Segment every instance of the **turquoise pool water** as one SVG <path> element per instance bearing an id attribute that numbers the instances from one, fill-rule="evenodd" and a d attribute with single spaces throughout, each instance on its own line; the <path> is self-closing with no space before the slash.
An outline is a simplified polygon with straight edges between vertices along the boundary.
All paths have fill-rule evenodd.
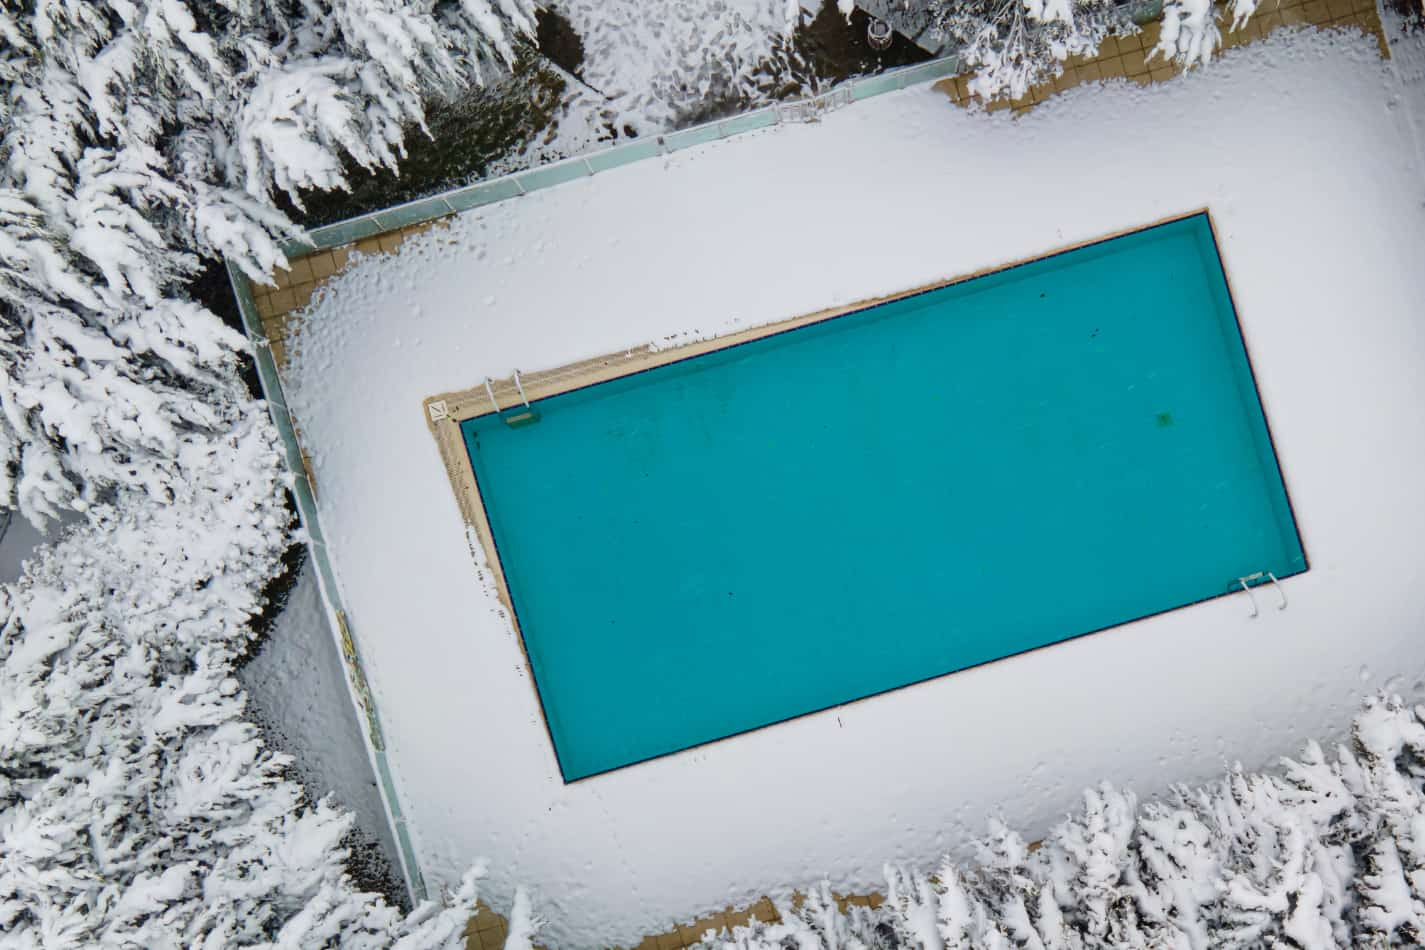
<path id="1" fill-rule="evenodd" d="M 1284 578 L 1307 568 L 1207 216 L 1200 214 L 924 294 L 537 402 L 540 422 L 514 429 L 492 415 L 461 424 L 563 776 L 567 782 L 1231 592 L 1240 577 L 1268 570 Z"/>

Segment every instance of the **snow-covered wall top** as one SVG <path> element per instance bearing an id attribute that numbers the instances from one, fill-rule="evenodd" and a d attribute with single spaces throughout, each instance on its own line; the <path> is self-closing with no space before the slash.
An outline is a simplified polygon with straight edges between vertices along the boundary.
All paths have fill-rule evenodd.
<path id="1" fill-rule="evenodd" d="M 326 541 L 384 719 L 388 749 L 426 876 L 449 881 L 477 855 L 490 859 L 492 902 L 507 902 L 516 881 L 533 885 L 551 946 L 626 944 L 671 922 L 825 874 L 843 891 L 875 886 L 883 860 L 933 861 L 999 813 L 1032 832 L 1071 806 L 1080 788 L 1105 777 L 1149 794 L 1174 781 L 1207 778 L 1233 759 L 1260 766 L 1309 737 L 1340 733 L 1361 694 L 1387 679 L 1414 696 L 1425 692 L 1419 476 L 1425 456 L 1425 338 L 1418 326 L 1425 191 L 1413 125 L 1419 98 L 1361 37 L 1281 32 L 1170 85 L 1077 88 L 1021 119 L 963 112 L 924 86 L 832 114 L 816 125 L 783 127 L 640 164 L 470 213 L 336 279 L 305 320 L 291 397 L 317 468 Z M 561 782 L 511 624 L 472 566 L 470 546 L 420 410 L 423 397 L 522 369 L 546 368 L 614 349 L 761 323 L 994 265 L 1202 206 L 1210 207 L 1313 570 L 1291 583 L 1291 609 L 1250 619 L 1244 600 L 1222 599 L 570 786 Z"/>
<path id="2" fill-rule="evenodd" d="M 283 246 L 289 257 L 299 257 L 316 249 L 342 246 L 370 236 L 515 198 L 581 178 L 773 126 L 785 121 L 799 122 L 818 117 L 826 110 L 957 74 L 961 66 L 954 55 L 849 80 L 822 94 L 808 99 L 780 103 L 725 118 L 590 151 L 559 161 L 497 177 L 316 228 Z"/>

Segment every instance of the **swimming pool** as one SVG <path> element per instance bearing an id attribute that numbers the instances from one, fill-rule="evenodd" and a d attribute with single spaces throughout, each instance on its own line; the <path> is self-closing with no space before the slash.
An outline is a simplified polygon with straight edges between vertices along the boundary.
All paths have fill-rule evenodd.
<path id="1" fill-rule="evenodd" d="M 1239 578 L 1271 572 L 1281 579 L 1308 569 L 1211 229 L 1204 212 L 964 281 L 544 398 L 521 412 L 456 418 L 563 778 L 572 781 L 1239 590 Z"/>

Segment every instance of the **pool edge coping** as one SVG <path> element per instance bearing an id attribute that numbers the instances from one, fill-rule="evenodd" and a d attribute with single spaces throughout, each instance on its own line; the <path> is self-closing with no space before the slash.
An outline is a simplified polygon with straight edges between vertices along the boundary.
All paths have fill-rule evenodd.
<path id="1" fill-rule="evenodd" d="M 691 751 L 794 720 L 827 713 L 957 673 L 1042 650 L 1237 593 L 1233 589 L 956 670 L 927 676 L 921 679 L 660 754 L 570 779 L 562 766 L 535 671 L 503 569 L 503 565 L 462 430 L 463 422 L 519 409 L 542 400 L 746 344 L 1049 259 L 1088 247 L 1201 216 L 1205 217 L 1223 278 L 1232 321 L 1237 331 L 1286 502 L 1288 514 L 1302 552 L 1303 568 L 1280 577 L 1284 579 L 1310 571 L 1310 559 L 1267 413 L 1210 207 L 1205 205 L 1138 225 L 1109 232 L 1041 253 L 903 290 L 663 348 L 651 343 L 503 379 L 485 379 L 470 388 L 429 396 L 421 402 L 425 421 L 434 438 L 463 519 L 473 561 L 482 583 L 488 579 L 518 644 L 522 660 L 549 743 L 548 752 L 564 785 L 571 785 Z"/>

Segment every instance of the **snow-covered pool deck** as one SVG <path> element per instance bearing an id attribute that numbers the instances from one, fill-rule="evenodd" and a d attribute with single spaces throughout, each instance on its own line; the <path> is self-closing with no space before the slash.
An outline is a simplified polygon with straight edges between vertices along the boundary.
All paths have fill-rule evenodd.
<path id="1" fill-rule="evenodd" d="M 1415 488 L 1425 447 L 1425 342 L 1413 318 L 1425 285 L 1416 263 L 1425 225 L 1412 100 L 1418 96 L 1361 36 L 1275 35 L 1172 85 L 1073 90 L 1020 119 L 961 112 L 928 87 L 861 104 L 806 127 L 785 127 L 620 170 L 462 216 L 332 280 L 305 319 L 288 382 L 319 481 L 326 541 L 384 718 L 386 740 L 423 868 L 431 882 L 452 878 L 477 855 L 490 859 L 490 902 L 502 907 L 517 881 L 532 885 L 553 945 L 626 944 L 675 920 L 750 901 L 773 887 L 828 875 L 843 892 L 874 887 L 882 860 L 931 861 L 965 841 L 994 812 L 1033 832 L 1070 806 L 1078 788 L 1105 777 L 1149 792 L 1216 772 L 1224 759 L 1255 764 L 1344 725 L 1358 695 L 1392 673 L 1406 692 L 1422 691 L 1420 515 Z M 511 629 L 490 586 L 475 580 L 467 536 L 420 411 L 424 397 L 490 376 L 557 366 L 617 348 L 706 337 L 991 266 L 1205 205 L 1212 208 L 1268 412 L 1315 568 L 1294 584 L 1292 609 L 1249 620 L 1244 602 L 1215 602 L 572 786 L 561 783 Z"/>

